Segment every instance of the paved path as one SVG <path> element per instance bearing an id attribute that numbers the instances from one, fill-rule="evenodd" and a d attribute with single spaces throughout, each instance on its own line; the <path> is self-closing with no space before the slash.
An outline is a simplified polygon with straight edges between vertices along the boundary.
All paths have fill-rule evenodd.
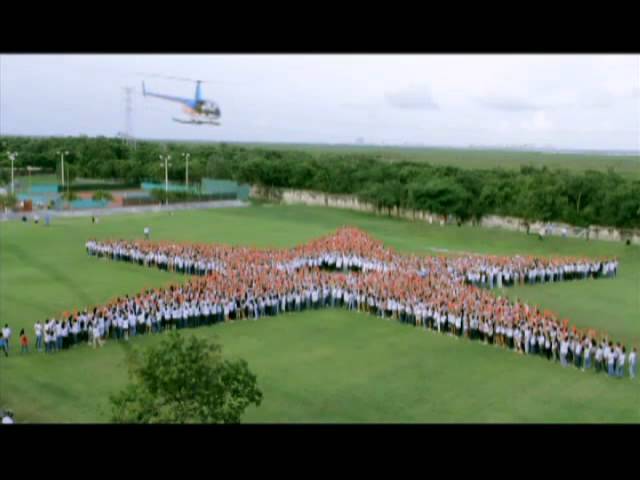
<path id="1" fill-rule="evenodd" d="M 33 220 L 34 215 L 38 214 L 42 223 L 47 213 L 53 218 L 80 217 L 90 217 L 92 216 L 101 217 L 109 215 L 130 214 L 142 214 L 151 212 L 155 213 L 164 212 L 186 210 L 200 210 L 214 208 L 246 207 L 250 203 L 237 200 L 227 200 L 223 201 L 218 201 L 200 202 L 171 204 L 167 206 L 154 205 L 134 206 L 115 208 L 87 209 L 63 211 L 49 210 L 36 210 L 32 212 L 20 212 L 0 213 L 0 221 L 19 220 L 25 215 L 29 220 Z"/>

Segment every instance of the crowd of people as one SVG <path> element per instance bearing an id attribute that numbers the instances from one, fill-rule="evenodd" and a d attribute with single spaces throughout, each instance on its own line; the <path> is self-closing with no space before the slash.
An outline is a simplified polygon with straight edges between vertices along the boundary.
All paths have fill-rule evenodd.
<path id="1" fill-rule="evenodd" d="M 294 248 L 274 250 L 235 246 L 139 241 L 88 241 L 85 246 L 89 255 L 194 275 L 184 283 L 156 289 L 147 289 L 136 295 L 117 298 L 105 305 L 71 313 L 35 325 L 37 350 L 51 352 L 68 348 L 79 342 L 87 342 L 97 348 L 108 339 L 125 340 L 140 334 L 153 334 L 169 329 L 194 327 L 239 319 L 251 319 L 310 309 L 341 307 L 390 319 L 452 336 L 466 338 L 510 349 L 521 354 L 542 356 L 566 366 L 572 364 L 581 369 L 593 369 L 621 377 L 627 367 L 631 378 L 636 376 L 638 353 L 591 331 L 581 332 L 550 312 L 494 295 L 489 289 L 508 285 L 616 275 L 618 266 L 617 259 L 556 258 L 552 260 L 530 257 L 505 257 L 470 255 L 453 257 L 401 255 L 356 228 L 342 228 L 333 234 Z"/>

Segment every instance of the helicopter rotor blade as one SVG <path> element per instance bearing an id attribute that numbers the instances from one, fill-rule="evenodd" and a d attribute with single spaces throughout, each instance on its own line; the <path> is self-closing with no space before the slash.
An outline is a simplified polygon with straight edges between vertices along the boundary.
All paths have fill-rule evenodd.
<path id="1" fill-rule="evenodd" d="M 171 80 L 182 81 L 193 83 L 199 82 L 203 84 L 210 84 L 233 85 L 247 85 L 239 82 L 227 82 L 212 80 L 207 80 L 195 79 L 189 78 L 150 73 L 137 72 L 137 75 L 140 75 L 149 77 L 162 78 Z"/>

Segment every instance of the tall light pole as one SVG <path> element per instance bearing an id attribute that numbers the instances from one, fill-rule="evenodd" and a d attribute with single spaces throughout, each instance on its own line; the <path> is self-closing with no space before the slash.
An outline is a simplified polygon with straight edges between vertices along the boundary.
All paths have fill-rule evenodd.
<path id="1" fill-rule="evenodd" d="M 167 154 L 168 155 L 159 155 L 159 158 L 164 161 L 165 171 L 165 204 L 168 205 L 168 166 L 171 165 L 167 162 L 169 161 L 171 157 Z"/>
<path id="2" fill-rule="evenodd" d="M 32 183 L 31 182 L 31 172 L 33 168 L 32 166 L 28 166 L 26 167 L 28 172 L 29 178 L 29 190 L 31 190 Z"/>
<path id="3" fill-rule="evenodd" d="M 69 199 L 70 197 L 70 172 L 71 166 L 70 163 L 67 167 L 67 193 Z"/>
<path id="4" fill-rule="evenodd" d="M 17 152 L 7 152 L 8 155 L 11 161 L 11 193 L 13 196 L 14 192 L 14 161 L 18 154 Z"/>
<path id="5" fill-rule="evenodd" d="M 184 159 L 185 157 L 186 162 L 186 166 L 185 183 L 186 188 L 188 189 L 189 184 L 189 180 L 188 171 L 189 161 L 190 153 L 183 153 L 182 155 Z"/>
<path id="6" fill-rule="evenodd" d="M 58 151 L 60 152 L 56 152 L 61 155 L 61 169 L 62 185 L 64 188 L 65 183 L 64 178 L 64 156 L 69 154 L 69 151 Z"/>

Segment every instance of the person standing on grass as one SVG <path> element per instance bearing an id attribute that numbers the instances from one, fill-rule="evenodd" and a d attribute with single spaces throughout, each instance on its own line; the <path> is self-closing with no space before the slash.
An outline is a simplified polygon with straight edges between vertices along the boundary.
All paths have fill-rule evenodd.
<path id="1" fill-rule="evenodd" d="M 546 354 L 547 360 L 551 361 L 552 356 L 551 341 L 549 335 L 545 335 L 544 338 L 544 346 Z"/>
<path id="2" fill-rule="evenodd" d="M 612 343 L 610 342 L 608 347 L 608 355 L 606 359 L 607 360 L 608 370 L 608 375 L 612 378 L 615 374 L 615 363 L 616 359 L 615 357 L 615 353 L 612 347 Z"/>
<path id="3" fill-rule="evenodd" d="M 94 320 L 94 321 L 92 325 L 92 345 L 94 349 L 99 346 L 100 347 L 102 347 L 102 343 L 99 325 L 97 320 Z"/>
<path id="4" fill-rule="evenodd" d="M 129 322 L 127 314 L 128 313 L 124 313 L 121 318 L 122 322 L 121 326 L 122 332 L 122 338 L 126 341 L 130 340 L 129 339 Z"/>
<path id="5" fill-rule="evenodd" d="M 47 353 L 51 353 L 51 320 L 48 321 L 50 322 L 45 323 L 44 328 L 44 352 Z"/>
<path id="6" fill-rule="evenodd" d="M 604 356 L 602 344 L 598 344 L 597 347 L 595 357 L 595 367 L 596 373 L 600 373 L 602 371 L 603 361 L 603 354 Z"/>
<path id="7" fill-rule="evenodd" d="M 122 340 L 124 337 L 124 326 L 127 321 L 124 313 L 119 307 L 115 316 L 116 328 L 116 340 Z"/>
<path id="8" fill-rule="evenodd" d="M 12 334 L 11 330 L 8 324 L 5 324 L 5 326 L 2 330 L 2 334 L 6 344 L 6 350 L 9 351 L 10 345 L 11 334 Z"/>
<path id="9" fill-rule="evenodd" d="M 49 353 L 50 340 L 48 323 L 45 323 L 43 330 L 43 336 L 45 348 L 45 353 Z"/>
<path id="10" fill-rule="evenodd" d="M 582 354 L 583 346 L 579 339 L 577 338 L 576 337 L 574 350 L 575 352 L 575 356 L 574 361 L 575 365 L 578 370 L 581 370 L 582 365 L 581 367 Z"/>
<path id="11" fill-rule="evenodd" d="M 602 371 L 607 374 L 609 353 L 610 353 L 608 342 L 605 338 L 601 341 L 602 357 Z"/>
<path id="12" fill-rule="evenodd" d="M 542 328 L 540 328 L 537 339 L 538 351 L 541 356 L 544 356 L 546 351 L 545 348 L 545 337 Z"/>
<path id="13" fill-rule="evenodd" d="M 26 353 L 28 353 L 28 345 L 29 343 L 27 335 L 25 333 L 24 329 L 21 329 L 20 334 L 20 336 L 21 354 Z"/>
<path id="14" fill-rule="evenodd" d="M 43 335 L 43 327 L 39 320 L 35 323 L 34 328 L 36 339 L 36 350 L 40 352 L 42 351 Z"/>
<path id="15" fill-rule="evenodd" d="M 79 342 L 80 325 L 78 319 L 74 317 L 73 323 L 71 328 L 72 338 L 73 345 L 77 345 Z"/>
<path id="16" fill-rule="evenodd" d="M 621 379 L 624 375 L 624 369 L 626 357 L 626 349 L 624 345 L 622 345 L 621 349 L 618 355 L 617 362 L 617 376 Z"/>
<path id="17" fill-rule="evenodd" d="M 567 360 L 567 355 L 569 347 L 569 342 L 567 338 L 566 337 L 561 341 L 560 346 L 560 356 L 561 364 L 564 368 L 568 365 Z"/>
<path id="18" fill-rule="evenodd" d="M 632 351 L 630 352 L 629 357 L 629 374 L 631 379 L 634 380 L 636 376 L 637 372 L 637 361 L 638 363 L 637 354 L 637 349 L 634 347 Z"/>
<path id="19" fill-rule="evenodd" d="M 132 307 L 129 311 L 128 316 L 128 330 L 130 334 L 131 338 L 136 336 L 136 317 L 133 310 Z"/>
<path id="20" fill-rule="evenodd" d="M 3 333 L 0 333 L 0 350 L 4 352 L 5 353 L 5 357 L 8 357 L 8 352 L 7 343 Z"/>
<path id="21" fill-rule="evenodd" d="M 13 417 L 13 412 L 9 411 L 6 411 L 3 415 L 2 420 L 2 424 L 13 424 L 15 423 Z"/>
<path id="22" fill-rule="evenodd" d="M 582 371 L 585 371 L 590 369 L 591 365 L 591 356 L 592 348 L 593 348 L 591 339 L 586 339 L 585 342 L 584 351 L 583 349 L 584 361 Z"/>
<path id="23" fill-rule="evenodd" d="M 63 349 L 68 349 L 69 347 L 69 334 L 70 322 L 68 321 L 64 321 L 62 327 L 62 343 Z"/>
<path id="24" fill-rule="evenodd" d="M 54 332 L 56 344 L 56 350 L 58 351 L 62 350 L 63 335 L 62 334 L 62 322 L 56 321 L 55 326 L 55 332 Z"/>

